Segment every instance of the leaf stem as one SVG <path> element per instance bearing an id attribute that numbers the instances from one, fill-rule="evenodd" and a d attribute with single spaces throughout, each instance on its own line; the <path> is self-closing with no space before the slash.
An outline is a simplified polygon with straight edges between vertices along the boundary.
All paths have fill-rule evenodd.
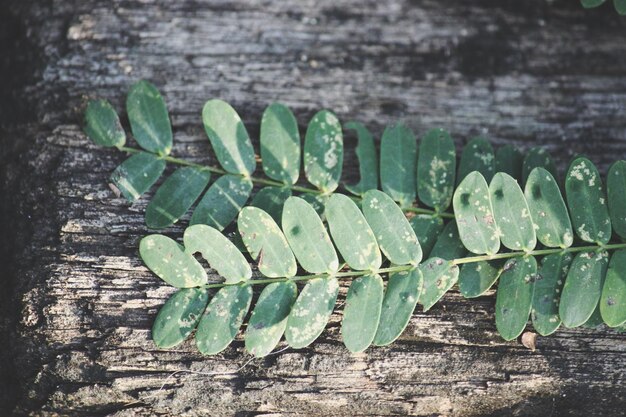
<path id="1" fill-rule="evenodd" d="M 229 286 L 244 285 L 265 285 L 280 282 L 295 281 L 295 282 L 312 280 L 313 279 L 334 277 L 340 279 L 349 279 L 375 273 L 380 274 L 407 271 L 416 267 L 413 265 L 399 265 L 385 268 L 381 268 L 375 271 L 367 270 L 358 271 L 354 270 L 339 272 L 332 274 L 328 273 L 278 278 L 271 278 L 252 280 L 236 283 L 210 283 L 203 286 L 205 288 L 220 288 Z M 599 245 L 592 245 L 561 248 L 542 249 L 530 251 L 518 251 L 488 255 L 482 255 L 459 258 L 448 261 L 453 265 L 458 265 L 500 259 L 507 259 L 516 257 L 548 255 L 562 253 L 575 253 L 589 251 L 611 250 L 626 249 L 626 243 L 615 243 L 617 244 Z"/>
<path id="2" fill-rule="evenodd" d="M 315 195 L 324 195 L 329 194 L 316 189 L 291 184 L 287 184 L 277 181 L 269 179 L 256 177 L 248 177 L 252 183 L 261 185 L 286 188 L 296 192 L 305 193 Z M 204 165 L 169 156 L 154 154 L 156 156 L 168 162 L 179 165 L 193 167 L 213 173 L 221 175 L 232 175 L 244 177 L 245 175 L 228 172 L 222 169 L 207 165 Z M 424 214 L 442 217 L 443 218 L 454 218 L 454 214 L 416 207 L 403 207 L 402 211 L 418 214 Z M 135 148 L 123 146 L 118 148 L 119 150 L 130 154 L 134 154 L 142 152 L 148 152 Z M 357 196 L 349 196 L 352 200 L 358 201 L 362 199 Z"/>

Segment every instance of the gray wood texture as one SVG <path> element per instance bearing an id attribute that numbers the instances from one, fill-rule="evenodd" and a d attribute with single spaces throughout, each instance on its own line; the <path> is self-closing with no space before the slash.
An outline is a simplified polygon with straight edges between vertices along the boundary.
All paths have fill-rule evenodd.
<path id="1" fill-rule="evenodd" d="M 561 330 L 552 336 L 538 339 L 534 353 L 516 341 L 506 343 L 495 333 L 493 295 L 466 301 L 454 290 L 425 315 L 417 308 L 404 335 L 393 345 L 352 356 L 342 345 L 339 329 L 345 287 L 328 328 L 311 348 L 289 349 L 263 359 L 250 360 L 240 339 L 217 357 L 202 357 L 191 342 L 170 350 L 157 350 L 150 339 L 150 325 L 171 290 L 142 266 L 137 253 L 138 240 L 148 232 L 142 221 L 146 198 L 130 206 L 109 189 L 108 176 L 124 155 L 92 146 L 79 129 L 86 97 L 105 97 L 121 110 L 130 83 L 148 78 L 164 92 L 173 120 L 176 156 L 214 163 L 200 120 L 201 107 L 208 98 L 226 99 L 240 112 L 258 146 L 258 124 L 264 107 L 276 99 L 292 107 L 302 128 L 317 109 L 332 108 L 343 121 L 360 120 L 379 136 L 386 124 L 403 120 L 420 135 L 433 126 L 449 128 L 459 147 L 475 134 L 484 134 L 496 144 L 512 143 L 524 149 L 537 145 L 547 146 L 563 170 L 571 156 L 584 152 L 605 171 L 610 162 L 626 156 L 626 18 L 619 18 L 609 5 L 593 11 L 584 11 L 576 1 L 514 0 L 426 1 L 175 1 L 8 0 L 0 16 L 18 36 L 18 44 L 5 52 L 17 55 L 3 63 L 2 130 L 0 201 L 3 270 L 0 285 L 0 375 L 1 415 L 144 416 L 154 415 L 263 416 L 317 415 L 336 416 L 622 415 L 626 406 L 626 334 L 605 330 Z M 346 158 L 346 179 L 355 179 L 356 166 L 352 151 Z M 166 232 L 179 238 L 186 220 Z M 353 149 L 356 139 L 348 136 L 345 143 Z"/>

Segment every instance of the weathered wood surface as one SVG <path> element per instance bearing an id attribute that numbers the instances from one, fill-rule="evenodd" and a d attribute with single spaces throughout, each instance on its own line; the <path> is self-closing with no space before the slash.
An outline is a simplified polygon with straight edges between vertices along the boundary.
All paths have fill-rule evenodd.
<path id="1" fill-rule="evenodd" d="M 157 310 L 171 291 L 141 265 L 137 253 L 138 239 L 148 232 L 143 223 L 144 199 L 131 207 L 111 192 L 106 179 L 123 155 L 91 146 L 79 129 L 81 107 L 87 96 L 107 97 L 121 110 L 129 83 L 141 78 L 151 79 L 165 93 L 175 129 L 175 155 L 206 162 L 212 160 L 200 120 L 201 105 L 216 96 L 233 103 L 256 137 L 261 111 L 274 99 L 292 106 L 302 127 L 316 109 L 333 108 L 343 120 L 358 119 L 380 134 L 385 124 L 405 119 L 419 135 L 431 127 L 448 127 L 459 145 L 478 132 L 499 144 L 546 145 L 563 165 L 576 153 L 586 153 L 605 170 L 609 162 L 626 156 L 626 18 L 619 18 L 609 6 L 586 12 L 574 1 L 301 1 L 59 1 L 9 1 L 2 17 L 19 22 L 20 52 L 30 59 L 9 61 L 4 69 L 25 72 L 3 95 L 2 208 L 3 269 L 0 302 L 3 347 L 0 351 L 2 415 L 140 415 L 451 415 L 621 415 L 625 406 L 626 335 L 606 330 L 561 330 L 553 336 L 539 339 L 535 353 L 516 342 L 504 343 L 495 332 L 492 295 L 468 302 L 453 291 L 425 315 L 418 307 L 405 334 L 393 345 L 352 356 L 342 346 L 339 332 L 340 306 L 319 341 L 306 350 L 289 350 L 252 362 L 238 341 L 222 355 L 202 358 L 191 342 L 173 350 L 159 351 L 151 344 L 149 330 Z M 354 175 L 354 158 L 348 156 L 348 175 Z M 180 237 L 181 226 L 167 231 Z M 176 370 L 196 371 L 167 377 Z"/>

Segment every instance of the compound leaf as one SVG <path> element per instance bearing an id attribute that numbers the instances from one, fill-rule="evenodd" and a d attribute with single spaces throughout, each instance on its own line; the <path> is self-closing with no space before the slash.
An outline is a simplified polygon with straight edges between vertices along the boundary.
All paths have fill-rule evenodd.
<path id="1" fill-rule="evenodd" d="M 290 281 L 272 283 L 266 286 L 260 295 L 249 321 L 245 335 L 245 344 L 246 350 L 255 356 L 260 357 L 268 355 L 276 346 L 280 340 L 285 330 L 289 314 L 297 296 L 297 287 L 295 283 Z"/>
<path id="2" fill-rule="evenodd" d="M 184 252 L 180 245 L 170 238 L 162 235 L 154 234 L 145 237 L 140 241 L 139 252 L 142 259 L 148 268 L 159 277 L 172 286 L 179 288 L 196 287 L 207 283 L 208 278 L 206 272 L 199 262 L 195 258 L 189 254 Z"/>
<path id="3" fill-rule="evenodd" d="M 171 348 L 183 342 L 191 333 L 196 327 L 201 316 L 207 305 L 208 299 L 208 291 L 203 288 L 184 288 L 179 290 L 173 295 L 168 300 L 159 311 L 152 328 L 152 338 L 155 344 L 160 348 Z"/>
<path id="4" fill-rule="evenodd" d="M 376 334 L 380 318 L 383 299 L 383 281 L 379 274 L 371 274 L 360 277 L 354 279 L 348 291 L 341 328 L 341 332 L 344 344 L 350 352 L 356 353 L 364 351 L 372 342 Z"/>
<path id="5" fill-rule="evenodd" d="M 497 280 L 503 271 L 504 262 L 500 260 L 494 260 L 490 261 L 481 261 L 473 263 L 468 263 L 463 265 L 460 270 L 458 283 L 461 294 L 467 298 L 474 298 L 484 295 L 492 286 Z"/>
<path id="6" fill-rule="evenodd" d="M 232 174 L 240 174 L 245 176 L 249 176 L 254 172 L 256 165 L 254 150 L 247 131 L 242 121 L 236 111 L 227 103 L 221 100 L 215 99 L 206 102 L 202 111 L 202 117 L 205 130 L 219 162 L 223 169 Z"/>
<path id="7" fill-rule="evenodd" d="M 301 153 L 300 136 L 296 119 L 291 110 L 283 104 L 273 102 L 263 113 L 260 130 L 260 147 L 263 169 L 268 177 L 286 184 L 295 184 L 299 178 Z"/>
<path id="8" fill-rule="evenodd" d="M 457 282 L 459 274 L 459 267 L 451 262 L 440 258 L 435 258 L 431 257 L 419 266 L 423 276 L 423 288 L 419 302 L 424 306 L 424 311 L 428 311 L 433 305 L 437 303 L 446 292 Z"/>
<path id="9" fill-rule="evenodd" d="M 343 139 L 341 126 L 336 116 L 331 112 L 327 110 L 322 110 L 314 115 L 308 126 L 305 137 L 304 150 L 304 168 L 306 177 L 310 183 L 325 193 L 329 193 L 333 191 L 337 188 L 341 175 L 343 163 Z"/>
<path id="10" fill-rule="evenodd" d="M 600 302 L 600 311 L 604 322 L 610 327 L 616 327 L 626 323 L 626 250 L 620 250 L 615 252 L 611 258 L 606 275 L 606 277 L 602 291 Z"/>
<path id="11" fill-rule="evenodd" d="M 376 149 L 374 143 L 374 138 L 364 125 L 358 122 L 349 122 L 345 125 L 345 129 L 354 130 L 357 134 L 358 143 L 355 150 L 358 161 L 359 168 L 360 180 L 357 184 L 351 185 L 346 185 L 345 188 L 350 192 L 357 195 L 361 195 L 369 190 L 378 188 L 378 163 Z"/>
<path id="12" fill-rule="evenodd" d="M 523 166 L 523 183 L 526 184 L 528 177 L 533 170 L 538 167 L 545 169 L 551 174 L 554 179 L 558 178 L 558 173 L 554 161 L 548 151 L 542 147 L 532 147 L 527 153 L 524 159 Z"/>
<path id="13" fill-rule="evenodd" d="M 517 180 L 522 181 L 522 174 L 523 156 L 519 150 L 510 144 L 508 144 L 498 148 L 495 154 L 495 172 L 502 172 L 506 173 Z"/>
<path id="14" fill-rule="evenodd" d="M 424 259 L 428 257 L 438 238 L 441 234 L 444 228 L 444 222 L 440 217 L 423 214 L 419 214 L 410 219 L 409 223 L 414 231 L 422 249 Z"/>
<path id="15" fill-rule="evenodd" d="M 248 251 L 253 259 L 258 259 L 258 266 L 259 270 L 264 276 L 271 277 L 290 277 L 295 275 L 297 270 L 297 266 L 295 258 L 283 233 L 271 216 L 262 210 L 255 207 L 246 207 L 240 212 L 237 224 L 239 232 Z"/>
<path id="16" fill-rule="evenodd" d="M 506 340 L 512 340 L 518 337 L 523 331 L 527 323 L 531 309 L 532 303 L 534 282 L 536 278 L 537 270 L 537 262 L 533 256 L 511 258 L 504 264 L 504 269 L 499 279 L 495 310 L 496 323 L 496 327 L 501 336 Z"/>
<path id="17" fill-rule="evenodd" d="M 279 187 L 270 186 L 262 188 L 258 191 L 249 204 L 249 206 L 260 208 L 269 214 L 277 224 L 281 224 L 283 208 L 285 202 L 292 194 L 290 189 L 285 187 Z"/>
<path id="18" fill-rule="evenodd" d="M 111 180 L 129 202 L 134 202 L 153 185 L 159 178 L 163 172 L 166 166 L 166 161 L 153 154 L 142 152 L 133 155 L 126 160 L 115 169 L 111 176 Z"/>
<path id="19" fill-rule="evenodd" d="M 135 139 L 140 146 L 147 151 L 161 155 L 168 155 L 171 151 L 173 140 L 172 130 L 166 105 L 164 100 L 160 93 L 155 86 L 147 81 L 143 80 L 134 84 L 131 88 L 127 98 L 126 104 L 127 112 L 132 132 Z"/>
<path id="20" fill-rule="evenodd" d="M 205 355 L 211 355 L 216 354 L 222 351 L 230 344 L 237 334 L 250 307 L 253 293 L 251 285 L 233 285 L 221 288 L 212 299 L 205 311 L 199 323 L 195 337 L 198 350 Z"/>
<path id="21" fill-rule="evenodd" d="M 339 267 L 339 260 L 330 238 L 320 218 L 313 208 L 304 200 L 298 197 L 292 196 L 287 199 L 284 206 L 282 220 L 282 227 L 286 238 L 293 252 L 303 269 L 313 274 L 326 273 L 335 273 Z"/>
<path id="22" fill-rule="evenodd" d="M 89 101 L 85 112 L 84 131 L 95 144 L 106 147 L 120 147 L 124 146 L 126 139 L 126 135 L 115 110 L 108 101 L 102 99 Z"/>
<path id="23" fill-rule="evenodd" d="M 470 140 L 463 149 L 459 163 L 458 174 L 456 179 L 458 185 L 462 182 L 468 174 L 474 171 L 478 171 L 489 182 L 495 173 L 495 158 L 493 148 L 489 141 L 481 137 L 477 137 Z"/>
<path id="24" fill-rule="evenodd" d="M 414 231 L 402 211 L 388 195 L 378 190 L 371 190 L 365 193 L 362 206 L 364 215 L 374 234 L 381 250 L 392 263 L 399 265 L 411 264 L 418 265 L 422 258 L 422 251 Z"/>
<path id="25" fill-rule="evenodd" d="M 352 199 L 344 195 L 338 194 L 332 194 L 326 207 L 326 216 L 331 235 L 336 246 L 345 261 L 352 269 L 359 270 L 375 270 L 380 267 L 382 260 L 381 254 L 374 234 L 360 210 Z"/>
<path id="26" fill-rule="evenodd" d="M 233 243 L 217 230 L 207 225 L 195 225 L 187 228 L 184 233 L 184 241 L 185 251 L 191 255 L 200 252 L 202 256 L 219 275 L 224 278 L 226 283 L 235 283 L 250 279 L 252 274 L 251 268 L 245 258 Z"/>
<path id="27" fill-rule="evenodd" d="M 153 229 L 161 229 L 170 226 L 179 220 L 189 209 L 198 198 L 207 185 L 210 179 L 210 172 L 193 167 L 184 167 L 178 169 L 166 179 L 162 185 L 157 189 L 155 195 L 146 208 L 145 220 L 147 226 Z"/>
<path id="28" fill-rule="evenodd" d="M 400 124 L 395 126 L 389 126 L 384 130 L 381 141 L 380 158 L 380 173 L 382 190 L 387 194 L 402 207 L 407 207 L 411 206 L 416 196 L 416 177 L 417 151 L 416 139 L 412 131 L 406 126 Z"/>
<path id="29" fill-rule="evenodd" d="M 556 331 L 561 323 L 561 319 L 559 315 L 559 302 L 560 296 L 573 256 L 568 253 L 557 253 L 546 256 L 542 259 L 541 266 L 536 280 L 532 304 L 531 317 L 535 329 L 541 336 L 546 336 Z"/>
<path id="30" fill-rule="evenodd" d="M 609 169 L 607 176 L 607 186 L 608 204 L 612 227 L 616 234 L 623 239 L 626 239 L 626 161 L 621 160 L 613 163 Z"/>
<path id="31" fill-rule="evenodd" d="M 417 191 L 420 201 L 429 207 L 435 208 L 437 211 L 444 212 L 450 205 L 454 191 L 456 170 L 456 152 L 454 143 L 448 132 L 442 129 L 433 129 L 428 132 L 421 141 L 419 149 L 419 155 L 417 167 Z"/>
<path id="32" fill-rule="evenodd" d="M 339 286 L 337 279 L 333 277 L 327 278 L 318 278 L 311 280 L 306 284 L 292 308 L 288 318 L 285 333 L 285 337 L 289 345 L 294 348 L 302 348 L 307 346 L 317 339 L 324 329 L 333 311 L 338 294 Z"/>
<path id="33" fill-rule="evenodd" d="M 443 230 L 439 236 L 428 256 L 434 258 L 441 258 L 447 260 L 451 260 L 462 257 L 467 253 L 467 251 L 460 238 L 456 222 L 457 221 L 453 220 L 446 224 Z"/>
<path id="34" fill-rule="evenodd" d="M 252 190 L 253 184 L 248 178 L 234 175 L 223 175 L 214 182 L 207 190 L 195 209 L 190 221 L 190 225 L 199 224 L 205 224 L 215 228 L 221 231 L 229 225 L 236 217 L 248 200 Z"/>

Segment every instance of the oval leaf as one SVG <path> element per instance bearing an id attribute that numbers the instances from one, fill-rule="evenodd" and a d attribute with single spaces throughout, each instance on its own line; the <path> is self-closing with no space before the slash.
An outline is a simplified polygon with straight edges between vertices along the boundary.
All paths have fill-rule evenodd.
<path id="1" fill-rule="evenodd" d="M 332 274 L 339 269 L 339 261 L 335 250 L 328 234 L 320 218 L 310 204 L 298 197 L 291 197 L 285 202 L 282 219 L 282 226 L 285 236 L 290 247 L 303 269 L 313 274 L 326 273 Z"/>
<path id="2" fill-rule="evenodd" d="M 571 246 L 573 242 L 573 232 L 568 212 L 557 183 L 553 176 L 545 168 L 537 167 L 532 171 L 528 177 L 525 188 L 525 195 L 533 221 L 535 225 L 537 237 L 542 244 L 548 247 L 558 247 L 565 248 Z"/>
<path id="3" fill-rule="evenodd" d="M 341 176 L 343 161 L 343 139 L 341 126 L 336 116 L 331 112 L 327 110 L 322 110 L 314 115 L 307 128 L 304 147 L 304 168 L 306 177 L 309 182 L 325 193 L 329 193 L 333 191 L 337 188 Z"/>
<path id="4" fill-rule="evenodd" d="M 190 221 L 190 225 L 199 224 L 205 224 L 215 228 L 221 231 L 229 225 L 236 217 L 248 200 L 253 187 L 252 183 L 248 178 L 230 175 L 223 175 L 214 182 L 205 193 L 195 209 Z"/>
<path id="5" fill-rule="evenodd" d="M 276 346 L 283 335 L 292 306 L 296 299 L 297 293 L 297 287 L 295 283 L 290 281 L 269 284 L 264 289 L 258 299 L 249 321 L 245 335 L 245 344 L 246 350 L 255 356 L 260 357 L 268 355 Z"/>
<path id="6" fill-rule="evenodd" d="M 412 218 L 409 222 L 416 235 L 417 238 L 420 243 L 424 258 L 428 257 L 437 240 L 442 233 L 444 226 L 443 220 L 439 217 L 425 214 L 418 214 Z"/>
<path id="7" fill-rule="evenodd" d="M 356 185 L 346 185 L 345 188 L 350 192 L 357 195 L 361 195 L 369 190 L 378 188 L 378 163 L 376 149 L 374 143 L 374 139 L 371 133 L 366 129 L 364 125 L 358 122 L 348 122 L 345 126 L 346 129 L 353 130 L 357 133 L 358 144 L 355 151 L 358 160 L 360 180 Z"/>
<path id="8" fill-rule="evenodd" d="M 501 275 L 499 281 L 495 307 L 496 327 L 501 336 L 506 340 L 512 340 L 518 337 L 523 331 L 527 323 L 531 309 L 534 283 L 537 272 L 537 262 L 533 256 L 511 258 L 504 264 L 504 270 Z"/>
<path id="9" fill-rule="evenodd" d="M 623 239 L 626 239 L 626 161 L 621 160 L 613 163 L 609 169 L 607 177 L 607 185 L 608 205 L 612 227 L 616 234 Z"/>
<path id="10" fill-rule="evenodd" d="M 382 190 L 387 194 L 402 207 L 410 207 L 414 202 L 416 195 L 416 178 L 417 152 L 416 138 L 411 130 L 405 126 L 400 124 L 395 126 L 388 126 L 383 133 L 381 141 L 380 158 L 380 173 Z"/>
<path id="11" fill-rule="evenodd" d="M 554 179 L 558 178 L 558 173 L 554 161 L 548 151 L 542 147 L 532 147 L 527 153 L 524 159 L 522 173 L 524 185 L 526 182 L 531 172 L 538 167 L 545 169 L 551 174 Z"/>
<path id="12" fill-rule="evenodd" d="M 254 172 L 256 165 L 254 150 L 247 131 L 242 121 L 236 111 L 227 103 L 221 100 L 214 99 L 206 102 L 203 108 L 202 117 L 205 130 L 220 164 L 224 170 L 232 174 L 238 174 L 249 176 Z"/>
<path id="13" fill-rule="evenodd" d="M 453 205 L 460 237 L 467 250 L 476 254 L 487 254 L 492 255 L 498 252 L 500 245 L 500 235 L 497 229 L 487 184 L 483 176 L 476 171 L 467 175 L 455 192 L 453 200 Z"/>
<path id="14" fill-rule="evenodd" d="M 481 137 L 477 137 L 470 140 L 463 149 L 460 160 L 457 178 L 457 184 L 459 184 L 464 180 L 466 176 L 474 171 L 478 171 L 489 182 L 495 173 L 495 158 L 493 148 L 489 141 Z"/>
<path id="15" fill-rule="evenodd" d="M 126 135 L 115 110 L 107 100 L 90 100 L 86 109 L 84 131 L 95 144 L 106 147 L 120 147 L 124 146 L 126 139 Z"/>
<path id="16" fill-rule="evenodd" d="M 363 201 L 363 213 L 373 232 L 379 245 L 381 250 L 390 261 L 397 265 L 402 265 L 409 264 L 418 265 L 422 258 L 422 253 L 420 245 L 414 232 L 402 211 L 387 194 L 377 190 L 371 190 L 365 193 Z"/>
<path id="17" fill-rule="evenodd" d="M 333 311 L 338 293 L 339 287 L 338 281 L 335 277 L 311 279 L 303 289 L 295 303 L 289 315 L 285 332 L 285 337 L 289 345 L 294 348 L 302 348 L 307 346 L 317 339 L 324 329 Z"/>
<path id="18" fill-rule="evenodd" d="M 600 305 L 600 310 L 603 321 L 610 327 L 615 327 L 623 325 L 626 321 L 626 250 L 619 250 L 613 254 L 609 264 L 607 273 L 601 296 Z"/>
<path id="19" fill-rule="evenodd" d="M 147 151 L 161 155 L 168 155 L 171 151 L 173 140 L 172 130 L 166 105 L 164 100 L 157 88 L 149 82 L 142 80 L 132 86 L 126 100 L 126 105 L 128 117 L 133 135 L 138 144 Z"/>
<path id="20" fill-rule="evenodd" d="M 606 199 L 600 176 L 595 166 L 587 158 L 579 157 L 570 164 L 565 183 L 567 201 L 574 229 L 579 237 L 586 242 L 595 242 L 599 244 L 607 244 L 611 237 L 611 226 Z"/>
<path id="21" fill-rule="evenodd" d="M 383 298 L 383 283 L 382 279 L 378 274 L 362 276 L 354 279 L 347 293 L 341 328 L 341 332 L 344 344 L 350 352 L 355 353 L 364 351 L 372 342 L 376 334 L 380 318 Z"/>
<path id="22" fill-rule="evenodd" d="M 286 184 L 295 184 L 298 180 L 300 169 L 300 137 L 296 118 L 288 107 L 279 103 L 273 103 L 263 113 L 260 130 L 260 146 L 263 169 L 268 177 Z"/>
<path id="23" fill-rule="evenodd" d="M 234 244 L 221 233 L 214 228 L 204 225 L 194 225 L 186 229 L 184 233 L 184 241 L 185 251 L 191 255 L 200 252 L 202 256 L 209 264 L 211 268 L 215 269 L 220 276 L 224 278 L 226 283 L 235 283 L 250 279 L 252 274 L 251 268 L 244 257 Z"/>
<path id="24" fill-rule="evenodd" d="M 426 134 L 420 143 L 418 164 L 417 169 L 417 190 L 420 201 L 429 207 L 435 208 L 439 212 L 445 211 L 450 205 L 454 191 L 456 168 L 456 152 L 454 143 L 448 132 L 442 129 L 433 129 Z"/>
<path id="25" fill-rule="evenodd" d="M 216 354 L 222 351 L 230 344 L 237 334 L 250 307 L 253 293 L 251 285 L 234 285 L 221 288 L 215 295 L 206 309 L 199 323 L 195 337 L 198 350 L 205 355 L 211 355 Z"/>
<path id="26" fill-rule="evenodd" d="M 428 256 L 441 258 L 447 260 L 451 260 L 463 257 L 467 252 L 460 238 L 457 226 L 456 221 L 452 220 L 446 224 L 443 230 L 439 236 Z"/>
<path id="27" fill-rule="evenodd" d="M 179 244 L 170 238 L 162 235 L 153 234 L 145 237 L 140 241 L 139 252 L 142 259 L 148 268 L 167 283 L 179 288 L 195 287 L 205 284 L 208 280 L 206 272 L 194 257 L 184 252 Z"/>
<path id="28" fill-rule="evenodd" d="M 308 194 L 306 193 L 299 196 L 301 198 L 311 205 L 319 216 L 323 219 L 325 218 L 325 208 L 329 198 L 327 195 L 313 194 Z"/>
<path id="29" fill-rule="evenodd" d="M 258 258 L 258 266 L 259 270 L 264 276 L 271 277 L 290 277 L 295 275 L 297 270 L 296 261 L 287 241 L 281 230 L 271 217 L 263 211 L 254 207 L 245 207 L 240 213 L 238 221 L 238 230 L 248 251 L 254 260 Z"/>
<path id="30" fill-rule="evenodd" d="M 382 346 L 390 344 L 398 338 L 407 326 L 414 310 L 422 289 L 422 274 L 419 268 L 415 268 L 408 271 L 398 272 L 390 274 L 382 305 L 380 320 L 374 340 L 373 345 Z"/>
<path id="31" fill-rule="evenodd" d="M 490 199 L 492 204 L 495 219 L 499 232 L 501 241 L 504 246 L 512 250 L 520 250 L 529 251 L 535 248 L 536 244 L 536 236 L 533 223 L 527 202 L 521 189 L 514 178 L 505 173 L 496 173 L 489 186 Z"/>
<path id="32" fill-rule="evenodd" d="M 166 166 L 166 162 L 162 159 L 152 154 L 144 152 L 140 152 L 133 155 L 117 167 L 111 176 L 111 180 L 127 200 L 131 202 L 135 201 L 153 185 L 159 178 L 163 172 Z"/>
<path id="33" fill-rule="evenodd" d="M 499 260 L 482 261 L 464 264 L 460 270 L 458 283 L 461 294 L 467 298 L 474 298 L 484 295 L 492 286 L 497 280 L 503 271 L 504 262 Z"/>
<path id="34" fill-rule="evenodd" d="M 148 205 L 146 209 L 145 221 L 147 226 L 153 229 L 161 229 L 170 226 L 179 220 L 189 209 L 198 198 L 209 182 L 211 172 L 192 167 L 184 167 L 178 169 L 166 179 L 164 183 L 158 188 L 153 198 Z"/>
<path id="35" fill-rule="evenodd" d="M 591 316 L 598 304 L 601 295 L 603 283 L 606 274 L 608 262 L 608 254 L 604 252 L 595 253 L 591 252 L 582 252 L 577 254 L 572 263 L 566 278 L 561 297 L 559 307 L 559 314 L 565 327 L 576 327 L 585 323 Z"/>
<path id="36" fill-rule="evenodd" d="M 152 338 L 155 344 L 160 348 L 170 348 L 183 342 L 196 327 L 201 316 L 207 305 L 208 299 L 208 291 L 203 288 L 185 288 L 177 291 L 165 304 L 159 311 L 152 328 Z"/>
<path id="37" fill-rule="evenodd" d="M 263 210 L 271 216 L 277 224 L 281 224 L 283 208 L 285 202 L 292 194 L 290 189 L 285 187 L 285 188 L 270 186 L 262 188 L 258 191 L 249 204 L 249 206 L 256 207 Z"/>
<path id="38" fill-rule="evenodd" d="M 532 304 L 531 316 L 534 328 L 540 335 L 545 336 L 551 334 L 557 330 L 561 323 L 561 319 L 559 315 L 559 302 L 560 296 L 566 276 L 573 258 L 572 254 L 566 253 L 559 253 L 546 256 L 542 259 L 541 266 L 535 285 Z"/>
<path id="39" fill-rule="evenodd" d="M 382 260 L 381 254 L 373 232 L 367 222 L 365 218 L 357 206 L 349 197 L 339 194 L 333 194 L 330 198 L 326 208 L 326 215 L 331 235 L 335 244 L 345 261 L 352 269 L 359 270 L 376 270 L 380 267 Z"/>
<path id="40" fill-rule="evenodd" d="M 519 181 L 522 181 L 522 171 L 523 157 L 520 151 L 512 145 L 508 144 L 497 149 L 495 156 L 495 172 L 504 172 Z"/>
<path id="41" fill-rule="evenodd" d="M 423 274 L 423 289 L 419 301 L 423 306 L 426 312 L 457 282 L 459 274 L 459 267 L 451 262 L 440 258 L 430 258 L 418 267 Z"/>

